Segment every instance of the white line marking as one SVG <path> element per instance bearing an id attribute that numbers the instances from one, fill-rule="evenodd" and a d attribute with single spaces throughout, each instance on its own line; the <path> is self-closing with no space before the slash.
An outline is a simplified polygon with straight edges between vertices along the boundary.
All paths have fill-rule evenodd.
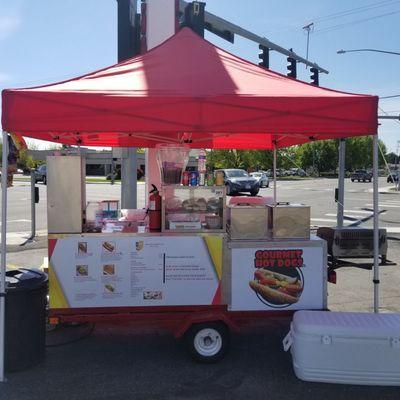
<path id="1" fill-rule="evenodd" d="M 336 223 L 337 221 L 335 219 L 331 219 L 317 218 L 311 218 L 311 221 L 315 221 L 328 222 L 332 222 Z"/>
<path id="2" fill-rule="evenodd" d="M 7 223 L 11 223 L 26 222 L 30 222 L 30 220 L 26 219 L 18 219 L 14 220 L 8 220 Z M 1 222 L 0 225 L 1 227 Z"/>
<path id="3" fill-rule="evenodd" d="M 29 236 L 30 234 L 30 232 L 26 232 L 28 231 L 24 232 L 7 232 L 7 238 L 21 238 L 25 236 Z M 47 230 L 39 230 L 35 232 L 38 236 L 41 235 L 47 235 Z"/>
<path id="4" fill-rule="evenodd" d="M 381 204 L 380 202 L 379 207 L 397 208 L 400 208 L 400 205 L 386 204 Z M 374 205 L 372 204 L 366 204 L 366 206 L 368 206 L 372 207 Z"/>
<path id="5" fill-rule="evenodd" d="M 362 214 L 373 214 L 373 213 L 372 209 L 371 211 L 361 210 L 344 210 L 345 213 L 349 213 Z M 386 213 L 386 210 L 385 211 Z"/>
<path id="6" fill-rule="evenodd" d="M 352 215 L 348 214 L 350 215 L 344 215 L 344 218 L 348 217 L 349 218 L 353 218 L 357 219 L 361 218 L 365 218 L 365 215 Z M 324 215 L 331 217 L 335 217 L 338 215 L 336 214 L 328 214 L 330 213 Z M 373 215 L 372 213 L 371 215 Z"/>
<path id="7" fill-rule="evenodd" d="M 386 229 L 387 231 L 387 233 L 400 233 L 400 227 L 386 227 L 382 229 Z"/>

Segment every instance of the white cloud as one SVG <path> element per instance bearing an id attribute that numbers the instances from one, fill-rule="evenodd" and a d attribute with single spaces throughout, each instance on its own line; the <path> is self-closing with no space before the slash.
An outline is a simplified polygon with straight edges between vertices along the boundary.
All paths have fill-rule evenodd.
<path id="1" fill-rule="evenodd" d="M 21 24 L 21 20 L 18 16 L 14 15 L 1 15 L 0 18 L 0 40 L 4 40 L 14 33 L 16 31 L 17 31 Z"/>

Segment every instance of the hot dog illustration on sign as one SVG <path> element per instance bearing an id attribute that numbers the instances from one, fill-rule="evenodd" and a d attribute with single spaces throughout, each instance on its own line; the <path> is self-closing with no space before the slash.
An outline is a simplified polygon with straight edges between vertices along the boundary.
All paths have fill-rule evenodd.
<path id="1" fill-rule="evenodd" d="M 272 249 L 270 250 L 256 250 L 254 257 L 254 279 L 249 282 L 249 286 L 255 293 L 261 302 L 271 307 L 278 308 L 285 308 L 299 301 L 304 287 L 304 277 L 301 269 L 303 266 L 303 249 L 286 250 Z"/>

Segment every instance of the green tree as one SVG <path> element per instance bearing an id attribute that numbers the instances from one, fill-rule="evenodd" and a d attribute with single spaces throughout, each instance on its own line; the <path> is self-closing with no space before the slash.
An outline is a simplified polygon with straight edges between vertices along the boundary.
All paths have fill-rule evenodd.
<path id="1" fill-rule="evenodd" d="M 327 172 L 335 170 L 338 164 L 338 145 L 337 141 L 333 140 L 326 140 L 324 141 L 317 141 L 309 143 L 299 146 L 297 156 L 300 163 L 303 169 L 307 169 L 314 168 L 319 175 L 323 172 Z"/>
<path id="2" fill-rule="evenodd" d="M 300 166 L 305 170 L 310 169 L 314 166 L 316 171 L 319 175 L 324 172 L 335 172 L 338 166 L 338 156 L 339 140 L 325 140 L 307 143 L 302 145 L 279 149 L 277 152 L 277 167 L 287 169 Z M 226 168 L 242 168 L 248 170 L 263 170 L 272 169 L 273 165 L 273 151 L 269 150 L 209 150 L 207 154 L 207 166 L 209 169 Z M 363 136 L 361 137 L 346 138 L 346 170 L 352 170 L 359 168 L 372 168 L 372 136 Z M 379 139 L 379 144 L 383 153 L 386 154 L 386 145 Z M 379 157 L 379 162 L 383 164 L 383 159 L 380 152 Z"/>
<path id="3" fill-rule="evenodd" d="M 373 162 L 373 140 L 372 136 L 362 136 L 358 137 L 354 137 L 346 139 L 346 170 L 353 170 L 363 168 L 372 168 Z M 382 156 L 382 152 L 385 155 L 387 151 L 386 147 L 382 140 L 378 141 L 380 147 L 379 154 L 379 164 L 383 164 L 384 160 Z"/>
<path id="4" fill-rule="evenodd" d="M 386 155 L 386 159 L 387 163 L 391 164 L 395 164 L 400 162 L 400 158 L 396 153 L 392 152 L 387 154 Z"/>

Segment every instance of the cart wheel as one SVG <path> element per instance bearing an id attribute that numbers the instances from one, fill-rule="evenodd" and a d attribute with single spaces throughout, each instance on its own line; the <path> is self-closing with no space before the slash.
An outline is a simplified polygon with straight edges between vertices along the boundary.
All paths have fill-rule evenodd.
<path id="1" fill-rule="evenodd" d="M 210 322 L 206 323 L 194 324 L 188 331 L 185 336 L 187 348 L 192 357 L 198 362 L 207 363 L 214 363 L 222 359 L 228 351 L 229 347 L 230 337 L 229 330 L 226 325 L 220 322 Z"/>

